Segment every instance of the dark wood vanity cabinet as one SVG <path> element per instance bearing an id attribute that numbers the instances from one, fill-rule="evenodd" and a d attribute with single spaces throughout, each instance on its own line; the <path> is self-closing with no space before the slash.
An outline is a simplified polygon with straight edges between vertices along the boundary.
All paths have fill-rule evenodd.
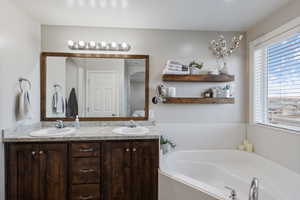
<path id="1" fill-rule="evenodd" d="M 67 196 L 67 144 L 34 144 L 36 143 L 26 144 L 18 143 L 20 144 L 8 144 L 6 150 L 6 191 L 7 189 L 6 198 L 8 200 L 65 200 Z"/>
<path id="2" fill-rule="evenodd" d="M 158 141 L 150 141 L 128 142 L 114 141 L 116 142 L 105 142 L 104 147 L 103 163 L 104 169 L 103 177 L 104 185 L 104 200 L 110 200 L 157 200 L 158 170 Z"/>
<path id="3" fill-rule="evenodd" d="M 138 140 L 90 142 L 43 143 L 6 143 L 6 200 L 157 200 L 158 196 L 158 180 L 159 146 L 158 139 L 151 140 Z"/>

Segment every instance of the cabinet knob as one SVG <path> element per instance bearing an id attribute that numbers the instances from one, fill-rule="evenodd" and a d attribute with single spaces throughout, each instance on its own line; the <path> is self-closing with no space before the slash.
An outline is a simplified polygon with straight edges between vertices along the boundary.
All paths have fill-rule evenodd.
<path id="1" fill-rule="evenodd" d="M 135 148 L 133 148 L 132 151 L 135 152 L 138 150 Z"/>
<path id="2" fill-rule="evenodd" d="M 131 150 L 128 148 L 126 148 L 125 151 L 128 152 Z"/>

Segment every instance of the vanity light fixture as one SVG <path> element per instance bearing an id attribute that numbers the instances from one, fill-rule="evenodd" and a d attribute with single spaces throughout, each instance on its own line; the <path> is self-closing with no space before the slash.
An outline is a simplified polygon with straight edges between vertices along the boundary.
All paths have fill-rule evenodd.
<path id="1" fill-rule="evenodd" d="M 86 42 L 81 40 L 77 42 L 73 41 L 74 40 L 69 40 L 67 43 L 69 48 L 72 50 L 95 50 L 114 51 L 129 51 L 131 48 L 132 47 L 128 44 L 124 42 L 120 43 L 114 42 L 108 43 L 104 41 L 99 42 L 93 41 Z"/>

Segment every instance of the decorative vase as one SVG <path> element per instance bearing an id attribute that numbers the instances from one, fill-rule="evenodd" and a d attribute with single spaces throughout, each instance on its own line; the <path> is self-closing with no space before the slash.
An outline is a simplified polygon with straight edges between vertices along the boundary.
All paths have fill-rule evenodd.
<path id="1" fill-rule="evenodd" d="M 161 147 L 163 154 L 164 154 L 168 153 L 169 149 L 168 145 L 169 146 L 168 144 L 162 144 Z"/>
<path id="2" fill-rule="evenodd" d="M 228 74 L 228 69 L 227 64 L 225 61 L 224 64 L 221 70 L 219 71 L 223 74 Z"/>
<path id="3" fill-rule="evenodd" d="M 217 58 L 218 69 L 220 73 L 221 71 L 223 74 L 222 70 L 223 72 L 225 67 L 227 72 L 228 71 L 227 66 L 227 64 L 224 58 L 220 58 L 218 60 Z"/>
<path id="4" fill-rule="evenodd" d="M 230 98 L 231 97 L 230 90 L 225 90 L 225 96 L 226 98 Z"/>

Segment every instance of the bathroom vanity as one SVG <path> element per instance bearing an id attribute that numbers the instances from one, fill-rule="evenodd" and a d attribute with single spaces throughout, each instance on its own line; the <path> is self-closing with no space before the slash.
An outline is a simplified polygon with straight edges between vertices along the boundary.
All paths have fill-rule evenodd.
<path id="1" fill-rule="evenodd" d="M 59 121 L 55 128 L 53 123 L 48 129 L 39 129 L 33 132 L 24 131 L 4 134 L 6 164 L 6 200 L 157 200 L 158 196 L 159 139 L 159 132 L 154 126 L 146 128 L 133 121 L 149 121 L 149 55 L 103 54 L 90 54 L 43 52 L 41 56 L 41 72 L 40 76 L 41 84 L 41 108 L 41 121 Z M 69 123 L 63 134 L 62 130 L 64 126 L 62 120 Z M 85 126 L 80 128 L 79 120 L 86 121 Z M 112 127 L 107 126 L 108 121 L 115 121 Z M 115 131 L 117 125 L 125 126 Z M 87 123 L 95 125 L 87 127 Z M 78 129 L 69 128 L 73 125 Z M 131 120 L 131 124 L 127 123 Z"/>
<path id="2" fill-rule="evenodd" d="M 20 135 L 10 135 L 4 138 L 6 154 L 6 200 L 13 200 L 110 200 L 156 200 L 158 191 L 159 143 L 159 136 L 158 132 L 152 129 L 147 135 L 139 136 L 124 136 L 115 134 L 110 131 L 112 127 L 103 127 L 93 128 L 82 128 L 74 134 L 63 137 L 41 138 L 28 136 L 28 134 Z"/>

